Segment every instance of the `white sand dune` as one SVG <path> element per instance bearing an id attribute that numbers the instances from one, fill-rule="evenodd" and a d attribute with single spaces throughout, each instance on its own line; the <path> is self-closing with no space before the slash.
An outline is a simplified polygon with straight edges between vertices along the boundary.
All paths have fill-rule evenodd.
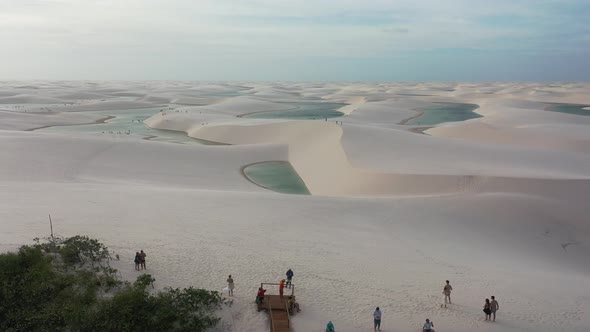
<path id="1" fill-rule="evenodd" d="M 293 317 L 293 331 L 323 331 L 326 322 L 332 319 L 339 331 L 369 331 L 373 307 L 380 306 L 384 314 L 383 331 L 417 331 L 426 317 L 434 319 L 438 331 L 566 331 L 581 332 L 590 330 L 590 226 L 585 205 L 590 193 L 589 117 L 544 111 L 545 102 L 588 103 L 590 85 L 579 83 L 374 83 L 278 83 L 202 84 L 179 82 L 3 82 L 0 91 L 36 90 L 35 96 L 77 96 L 75 90 L 113 96 L 93 105 L 77 105 L 77 110 L 108 109 L 110 114 L 142 102 L 117 100 L 120 96 L 138 94 L 150 101 L 196 100 L 198 105 L 157 113 L 144 123 L 154 128 L 182 131 L 195 138 L 232 144 L 228 146 L 185 145 L 148 141 L 126 136 L 119 137 L 18 131 L 42 125 L 79 123 L 87 113 L 22 114 L 17 112 L 0 112 L 0 249 L 12 249 L 48 233 L 47 214 L 51 213 L 56 231 L 62 235 L 86 234 L 100 238 L 123 259 L 115 264 L 127 279 L 137 276 L 131 265 L 134 252 L 143 248 L 148 254 L 148 270 L 157 279 L 155 287 L 195 285 L 220 291 L 228 274 L 233 275 L 237 285 L 234 305 L 222 311 L 223 322 L 234 331 L 256 332 L 269 330 L 267 315 L 256 312 L 252 299 L 260 282 L 277 282 L 289 267 L 295 271 L 296 294 L 304 312 Z M 250 183 L 240 172 L 243 165 L 270 160 L 290 161 L 313 195 L 309 196 L 277 194 Z M 434 102 L 478 103 L 481 118 L 437 125 L 426 132 L 432 136 L 409 132 L 410 127 L 398 124 Z M 240 118 L 242 114 L 286 109 L 297 96 L 331 102 L 346 102 L 344 117 L 318 121 L 301 121 Z M 482 301 L 491 295 L 498 297 L 501 306 L 496 323 L 483 322 Z M 443 280 L 452 280 L 454 305 L 441 309 Z M 239 96 L 218 96 L 233 91 Z"/>
<path id="2" fill-rule="evenodd" d="M 307 185 L 312 194 L 337 196 L 344 195 L 412 195 L 445 194 L 471 190 L 487 191 L 502 185 L 505 192 L 525 193 L 521 188 L 528 188 L 520 183 L 516 184 L 511 188 L 510 184 L 519 182 L 509 178 L 515 175 L 509 171 L 504 170 L 505 180 L 485 174 L 485 179 L 470 175 L 440 175 L 438 170 L 430 174 L 414 175 L 411 169 L 405 170 L 406 174 L 398 174 L 378 173 L 352 167 L 341 144 L 342 127 L 321 121 L 294 121 L 259 124 L 246 123 L 241 125 L 213 124 L 204 126 L 200 123 L 190 126 L 190 115 L 171 113 L 164 116 L 154 116 L 145 123 L 157 128 L 183 130 L 193 137 L 206 140 L 231 144 L 256 144 L 267 143 L 288 145 L 289 151 L 288 159 Z M 572 178 L 590 178 L 586 169 L 577 169 L 578 173 Z M 533 161 L 521 166 L 525 172 L 537 168 Z M 590 158 L 577 158 L 580 166 L 590 162 Z M 555 187 L 555 180 L 545 181 L 547 187 Z M 513 154 L 513 159 L 521 158 L 521 154 Z M 544 157 L 550 160 L 554 155 Z M 531 181 L 541 182 L 541 179 Z M 557 177 L 561 171 L 557 170 Z"/>
<path id="3" fill-rule="evenodd" d="M 0 108 L 4 104 L 62 104 L 66 103 L 66 100 L 62 99 L 48 97 L 40 96 L 25 94 L 18 94 L 20 95 L 15 95 L 3 97 L 0 97 Z"/>
<path id="4" fill-rule="evenodd" d="M 223 100 L 223 98 L 200 97 L 181 97 L 172 100 L 172 103 L 187 105 L 204 106 L 212 104 L 219 102 Z"/>
<path id="5" fill-rule="evenodd" d="M 72 92 L 70 93 L 65 94 L 61 95 L 58 95 L 57 98 L 64 100 L 99 100 L 103 99 L 108 98 L 108 95 L 104 94 L 100 94 L 89 92 Z"/>
<path id="6" fill-rule="evenodd" d="M 79 112 L 88 111 L 105 111 L 114 110 L 137 109 L 143 108 L 158 107 L 163 106 L 168 103 L 156 102 L 131 101 L 123 100 L 118 100 L 116 101 L 102 101 L 77 105 L 60 107 L 52 107 L 51 109 L 55 111 Z"/>
<path id="7" fill-rule="evenodd" d="M 342 143 L 348 157 L 354 167 L 382 172 L 390 172 L 424 174 L 469 174 L 482 176 L 548 178 L 583 179 L 589 176 L 587 167 L 590 163 L 590 156 L 573 152 L 530 148 L 505 144 L 494 144 L 475 141 L 415 134 L 407 131 L 362 126 L 346 125 L 343 132 Z"/>
<path id="8" fill-rule="evenodd" d="M 96 115 L 82 114 L 81 113 L 75 114 L 53 113 L 54 112 L 32 113 L 10 112 L 0 110 L 0 130 L 31 130 L 44 127 L 51 126 L 69 125 L 89 123 L 95 123 L 102 119 L 106 119 L 106 116 L 97 117 Z"/>
<path id="9" fill-rule="evenodd" d="M 431 135 L 436 136 L 460 138 L 475 141 L 502 143 L 513 145 L 524 145 L 539 148 L 546 148 L 556 150 L 572 150 L 586 153 L 590 152 L 590 142 L 587 133 L 587 128 L 590 123 L 590 118 L 583 116 L 544 111 L 538 105 L 536 109 L 529 109 L 530 105 L 523 103 L 519 107 L 513 103 L 506 105 L 498 101 L 481 103 L 477 112 L 485 117 L 462 122 L 444 124 L 425 131 Z"/>
<path id="10" fill-rule="evenodd" d="M 359 107 L 367 102 L 366 98 L 361 96 L 357 96 L 349 98 L 344 102 L 348 104 L 349 104 L 338 109 L 338 111 L 344 113 L 345 115 L 349 115 L 353 112 L 357 110 Z"/>

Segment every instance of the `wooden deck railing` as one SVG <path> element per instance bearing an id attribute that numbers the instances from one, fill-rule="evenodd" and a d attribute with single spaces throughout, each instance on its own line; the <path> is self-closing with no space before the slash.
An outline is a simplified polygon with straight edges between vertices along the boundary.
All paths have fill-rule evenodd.
<path id="1" fill-rule="evenodd" d="M 288 301 L 286 303 L 285 301 L 285 305 L 287 314 L 287 325 L 290 329 L 290 314 Z"/>
<path id="2" fill-rule="evenodd" d="M 290 287 L 285 287 L 285 289 L 287 289 L 291 290 L 291 295 L 289 296 L 293 296 L 294 295 L 295 285 L 291 284 Z M 279 286 L 281 285 L 278 283 L 261 283 L 261 285 L 260 287 L 264 288 L 264 285 Z"/>

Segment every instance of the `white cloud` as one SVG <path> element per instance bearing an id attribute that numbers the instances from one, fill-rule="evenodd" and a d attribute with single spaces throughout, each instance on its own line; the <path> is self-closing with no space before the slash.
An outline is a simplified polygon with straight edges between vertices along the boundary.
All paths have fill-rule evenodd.
<path id="1" fill-rule="evenodd" d="M 526 47 L 526 42 L 541 34 L 538 26 L 487 26 L 480 23 L 480 18 L 506 15 L 540 21 L 546 20 L 552 13 L 543 10 L 542 4 L 556 2 L 544 0 L 459 0 L 451 1 L 427 0 L 152 0 L 0 0 L 0 45 L 11 51 L 0 64 L 0 71 L 26 66 L 23 53 L 28 54 L 26 62 L 35 57 L 41 62 L 49 63 L 57 57 L 71 58 L 71 63 L 83 61 L 81 55 L 93 54 L 93 61 L 124 59 L 164 54 L 170 58 L 190 56 L 208 61 L 220 56 L 263 57 L 299 56 L 304 57 L 376 57 L 391 56 L 394 52 L 443 48 L 479 48 Z M 541 43 L 531 43 L 529 47 L 540 47 Z M 544 47 L 555 42 L 550 40 L 543 43 Z"/>

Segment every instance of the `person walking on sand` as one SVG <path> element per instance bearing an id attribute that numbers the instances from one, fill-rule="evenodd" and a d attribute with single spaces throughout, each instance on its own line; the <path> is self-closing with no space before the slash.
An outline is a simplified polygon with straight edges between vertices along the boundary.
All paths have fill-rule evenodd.
<path id="1" fill-rule="evenodd" d="M 326 332 L 335 332 L 335 328 L 332 322 L 330 321 L 329 321 L 326 327 Z"/>
<path id="2" fill-rule="evenodd" d="M 228 286 L 228 294 L 229 296 L 233 296 L 234 282 L 234 281 L 231 275 L 230 274 L 227 280 Z"/>
<path id="3" fill-rule="evenodd" d="M 491 308 L 490 300 L 486 298 L 485 301 L 483 309 L 483 311 L 485 314 L 485 320 L 490 320 L 491 310 L 490 306 Z"/>
<path id="4" fill-rule="evenodd" d="M 449 305 L 450 303 L 451 305 L 451 292 L 453 288 L 452 287 L 450 284 L 449 280 L 446 280 L 446 284 L 443 289 L 444 299 L 444 303 L 445 309 L 447 306 L 447 300 Z"/>
<path id="5" fill-rule="evenodd" d="M 139 271 L 140 270 L 141 258 L 139 251 L 138 253 L 137 251 L 134 260 L 135 266 L 135 270 Z"/>
<path id="6" fill-rule="evenodd" d="M 279 291 L 280 297 L 283 297 L 284 290 L 285 284 L 285 279 L 282 279 L 279 284 Z"/>
<path id="7" fill-rule="evenodd" d="M 145 254 L 143 250 L 141 250 L 139 256 L 140 254 L 140 258 L 141 268 L 142 270 L 146 269 L 146 261 L 145 259 L 147 255 Z"/>
<path id="8" fill-rule="evenodd" d="M 491 296 L 490 309 L 491 312 L 493 316 L 493 321 L 495 322 L 496 317 L 496 313 L 499 309 L 499 304 L 495 298 L 495 296 Z"/>
<path id="9" fill-rule="evenodd" d="M 291 288 L 292 284 L 292 280 L 294 275 L 293 271 L 291 269 L 287 269 L 289 270 L 286 273 L 287 279 L 286 284 L 287 288 Z"/>
<path id="10" fill-rule="evenodd" d="M 382 331 L 380 330 L 381 320 L 382 314 L 379 308 L 378 306 L 373 313 L 374 321 L 374 331 Z"/>
<path id="11" fill-rule="evenodd" d="M 422 331 L 425 332 L 435 332 L 434 327 L 434 323 L 427 318 L 423 326 Z"/>

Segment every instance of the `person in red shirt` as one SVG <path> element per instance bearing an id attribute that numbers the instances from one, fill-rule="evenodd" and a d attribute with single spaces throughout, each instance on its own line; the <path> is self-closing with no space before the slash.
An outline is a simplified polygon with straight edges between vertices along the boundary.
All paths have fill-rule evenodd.
<path id="1" fill-rule="evenodd" d="M 256 302 L 258 303 L 262 303 L 263 301 L 266 290 L 261 287 L 260 287 L 258 291 L 257 297 L 256 298 Z"/>
<path id="2" fill-rule="evenodd" d="M 279 287 L 279 292 L 281 297 L 283 297 L 283 294 L 285 285 L 285 281 L 283 278 L 280 282 Z"/>

